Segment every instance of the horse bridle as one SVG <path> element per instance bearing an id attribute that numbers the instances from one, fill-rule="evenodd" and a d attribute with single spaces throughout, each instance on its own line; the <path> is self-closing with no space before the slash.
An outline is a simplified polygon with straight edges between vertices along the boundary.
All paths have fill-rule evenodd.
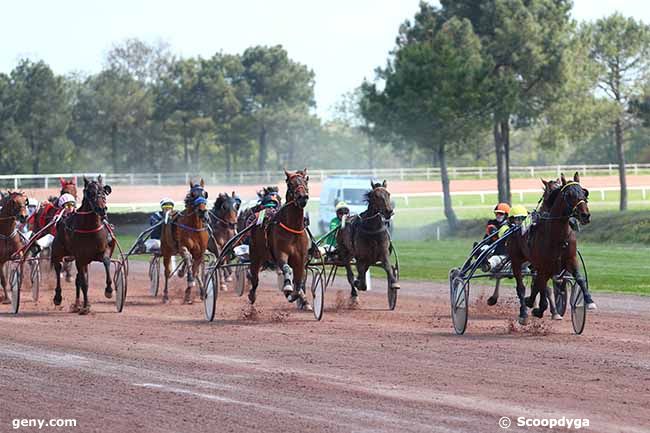
<path id="1" fill-rule="evenodd" d="M 304 175 L 299 173 L 295 173 L 290 175 L 287 181 L 288 192 L 291 196 L 293 200 L 289 200 L 286 204 L 293 203 L 297 205 L 295 198 L 295 193 L 302 192 L 308 195 L 309 191 Z M 297 184 L 294 186 L 289 182 L 295 179 Z"/>
<path id="2" fill-rule="evenodd" d="M 540 216 L 540 219 L 545 220 L 553 220 L 566 219 L 576 215 L 575 214 L 576 210 L 579 205 L 588 202 L 585 194 L 585 199 L 579 199 L 573 206 L 568 201 L 566 192 L 568 191 L 570 187 L 577 186 L 584 192 L 584 190 L 578 182 L 572 181 L 562 186 L 559 190 L 563 200 L 565 204 L 565 210 L 561 216 L 556 217 L 546 216 Z M 564 216 L 564 212 L 568 213 Z"/>

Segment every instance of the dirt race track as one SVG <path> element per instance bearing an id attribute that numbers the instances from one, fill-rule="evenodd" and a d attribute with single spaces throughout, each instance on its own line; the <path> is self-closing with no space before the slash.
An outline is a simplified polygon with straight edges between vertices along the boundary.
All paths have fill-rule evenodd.
<path id="1" fill-rule="evenodd" d="M 383 281 L 374 281 L 374 291 L 364 293 L 360 309 L 347 309 L 342 277 L 326 295 L 326 311 L 322 322 L 315 322 L 311 313 L 297 312 L 273 287 L 274 275 L 268 273 L 254 313 L 234 292 L 220 293 L 216 322 L 205 322 L 202 303 L 180 305 L 182 281 L 173 280 L 174 303 L 164 306 L 148 295 L 145 262 L 132 262 L 129 293 L 124 313 L 116 314 L 112 303 L 103 298 L 102 274 L 97 266 L 91 269 L 91 315 L 81 316 L 66 312 L 74 296 L 71 283 L 64 286 L 64 310 L 56 310 L 51 302 L 53 290 L 44 290 L 38 305 L 29 299 L 29 282 L 25 282 L 23 308 L 17 318 L 8 313 L 9 305 L 0 305 L 0 388 L 2 393 L 0 432 L 12 431 L 12 419 L 77 419 L 77 428 L 45 428 L 41 431 L 103 432 L 499 432 L 498 421 L 504 415 L 514 420 L 510 431 L 567 431 L 560 428 L 516 427 L 516 418 L 589 418 L 588 432 L 650 432 L 650 297 L 595 295 L 601 311 L 589 316 L 584 335 L 573 336 L 568 315 L 563 322 L 540 321 L 522 329 L 511 324 L 517 310 L 510 292 L 491 310 L 476 295 L 471 302 L 469 329 L 464 337 L 452 334 L 446 285 L 403 281 L 396 312 L 387 311 Z"/>

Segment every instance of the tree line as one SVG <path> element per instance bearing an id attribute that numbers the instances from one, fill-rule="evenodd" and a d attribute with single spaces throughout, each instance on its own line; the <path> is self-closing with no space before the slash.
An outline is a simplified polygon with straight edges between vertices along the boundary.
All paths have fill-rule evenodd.
<path id="1" fill-rule="evenodd" d="M 414 146 L 432 153 L 441 169 L 445 213 L 452 229 L 456 226 L 447 173 L 448 160 L 463 155 L 481 155 L 477 143 L 491 141 L 489 152 L 496 163 L 499 201 L 511 202 L 509 169 L 513 156 L 513 136 L 526 135 L 529 145 L 524 149 L 554 161 L 560 155 L 561 160 L 597 163 L 607 158 L 618 163 L 621 189 L 620 210 L 627 209 L 626 174 L 626 143 L 633 142 L 635 155 L 650 154 L 646 136 L 650 110 L 650 26 L 617 13 L 592 23 L 579 23 L 571 18 L 572 1 L 568 0 L 490 0 L 478 2 L 471 0 L 441 0 L 439 6 L 422 1 L 415 16 L 400 27 L 386 66 L 378 69 L 376 80 L 363 82 L 360 106 L 370 134 L 378 140 L 391 142 L 396 148 Z"/>
<path id="2" fill-rule="evenodd" d="M 180 58 L 164 43 L 150 44 L 137 39 L 129 39 L 113 46 L 107 54 L 101 72 L 89 75 L 58 75 L 43 61 L 24 59 L 8 74 L 0 73 L 0 173 L 44 173 L 77 171 L 138 172 L 166 172 L 253 171 L 306 165 L 321 168 L 340 168 L 371 167 L 373 163 L 366 158 L 368 138 L 350 123 L 343 108 L 334 119 L 324 122 L 314 114 L 314 73 L 307 66 L 292 60 L 282 46 L 253 46 L 238 54 L 216 53 L 210 58 Z M 376 142 L 374 154 L 385 164 L 399 166 L 404 163 L 399 156 L 393 156 L 389 145 L 381 147 Z M 350 149 L 358 149 L 353 156 Z"/>

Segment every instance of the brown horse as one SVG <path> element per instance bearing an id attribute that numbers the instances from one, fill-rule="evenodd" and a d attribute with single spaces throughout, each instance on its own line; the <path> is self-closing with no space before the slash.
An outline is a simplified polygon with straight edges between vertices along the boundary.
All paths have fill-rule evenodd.
<path id="1" fill-rule="evenodd" d="M 236 235 L 237 231 L 237 219 L 241 201 L 233 191 L 231 196 L 225 193 L 219 194 L 212 208 L 209 212 L 209 218 L 211 230 L 211 237 L 208 244 L 208 250 L 218 257 L 227 241 Z M 221 290 L 227 290 L 226 282 L 230 276 L 231 272 L 224 270 L 221 280 Z"/>
<path id="2" fill-rule="evenodd" d="M 6 289 L 7 283 L 4 268 L 5 263 L 11 260 L 14 255 L 23 247 L 24 243 L 20 235 L 16 226 L 18 221 L 24 223 L 27 217 L 27 198 L 23 192 L 17 192 L 0 193 L 0 281 L 3 291 L 3 295 L 0 300 L 3 304 L 7 304 L 11 302 Z"/>
<path id="3" fill-rule="evenodd" d="M 351 296 L 353 303 L 358 301 L 358 290 L 366 291 L 366 273 L 370 266 L 380 262 L 387 275 L 388 288 L 393 289 L 400 289 L 399 283 L 390 264 L 390 235 L 388 231 L 387 222 L 394 213 L 386 180 L 381 184 L 371 182 L 371 189 L 365 194 L 365 199 L 368 204 L 367 210 L 356 216 L 349 218 L 348 223 L 337 232 L 337 254 L 339 259 L 345 266 L 348 280 L 351 286 Z M 355 280 L 351 265 L 351 261 L 354 257 L 358 275 Z"/>
<path id="4" fill-rule="evenodd" d="M 185 207 L 184 211 L 174 214 L 170 222 L 163 225 L 161 236 L 161 254 L 164 260 L 165 272 L 165 284 L 162 301 L 166 304 L 169 300 L 168 291 L 168 282 L 172 272 L 171 265 L 171 256 L 176 255 L 181 255 L 185 261 L 184 265 L 187 271 L 187 286 L 184 297 L 184 303 L 193 304 L 191 289 L 195 284 L 195 276 L 198 275 L 203 256 L 208 247 L 209 235 L 208 231 L 207 200 L 208 195 L 204 188 L 204 182 L 202 178 L 198 184 L 190 182 L 190 189 L 185 198 Z"/>
<path id="5" fill-rule="evenodd" d="M 299 309 L 311 309 L 304 292 L 304 283 L 305 269 L 307 264 L 310 239 L 305 226 L 304 213 L 309 197 L 307 169 L 291 173 L 285 170 L 287 188 L 286 202 L 272 217 L 265 220 L 263 224 L 254 226 L 251 233 L 250 250 L 250 270 L 251 288 L 248 296 L 251 304 L 255 304 L 260 270 L 270 265 L 281 271 L 284 279 L 283 292 L 290 302 L 298 301 L 297 305 Z"/>
<path id="6" fill-rule="evenodd" d="M 541 293 L 539 308 L 533 308 L 533 315 L 541 319 L 548 305 L 548 290 L 547 283 L 550 278 L 565 269 L 575 278 L 579 286 L 585 290 L 585 302 L 590 303 L 591 299 L 586 289 L 586 283 L 579 270 L 578 264 L 575 233 L 570 227 L 569 220 L 573 216 L 583 224 L 590 223 L 590 213 L 587 203 L 588 191 L 579 184 L 579 175 L 576 171 L 573 181 L 568 182 L 562 173 L 561 180 L 561 187 L 551 190 L 544 206 L 549 210 L 541 214 L 534 230 L 522 235 L 519 231 L 508 240 L 508 250 L 511 260 L 513 273 L 517 283 L 517 293 L 520 303 L 519 322 L 524 322 L 527 317 L 526 307 L 532 308 L 538 293 Z M 525 297 L 525 289 L 521 273 L 522 266 L 528 260 L 535 271 L 530 297 Z"/>
<path id="7" fill-rule="evenodd" d="M 88 301 L 88 265 L 94 261 L 103 263 L 105 269 L 106 281 L 105 296 L 111 299 L 113 290 L 111 285 L 110 264 L 115 242 L 105 222 L 107 197 L 112 191 L 110 185 L 103 185 L 102 175 L 98 177 L 96 181 L 87 179 L 84 175 L 84 185 L 82 205 L 78 210 L 61 219 L 56 225 L 56 234 L 52 244 L 51 263 L 55 270 L 56 278 L 55 295 L 53 301 L 55 305 L 60 305 L 62 301 L 61 288 L 60 282 L 62 263 L 65 257 L 74 257 L 77 273 L 75 281 L 76 293 L 75 302 L 70 311 L 86 314 L 90 311 L 90 305 Z M 80 291 L 84 298 L 83 305 L 80 306 Z"/>

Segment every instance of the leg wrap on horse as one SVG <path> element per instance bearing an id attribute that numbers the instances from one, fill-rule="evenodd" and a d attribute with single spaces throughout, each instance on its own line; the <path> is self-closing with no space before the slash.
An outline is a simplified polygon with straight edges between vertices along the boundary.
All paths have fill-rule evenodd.
<path id="1" fill-rule="evenodd" d="M 293 271 L 291 267 L 287 264 L 282 265 L 282 271 L 284 278 L 284 282 L 285 286 L 288 285 L 286 284 L 291 285 L 293 280 Z"/>

